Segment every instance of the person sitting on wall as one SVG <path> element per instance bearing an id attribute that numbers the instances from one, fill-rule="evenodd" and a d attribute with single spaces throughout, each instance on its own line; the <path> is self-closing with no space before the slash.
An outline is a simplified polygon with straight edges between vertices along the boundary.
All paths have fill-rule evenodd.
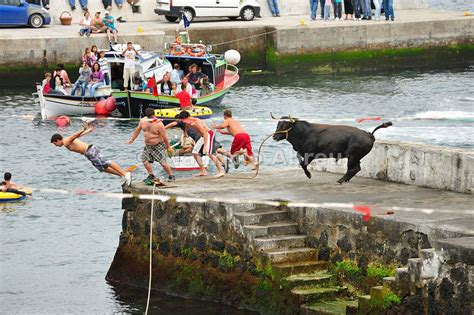
<path id="1" fill-rule="evenodd" d="M 92 19 L 89 12 L 85 10 L 84 15 L 79 24 L 80 26 L 79 35 L 89 37 L 92 32 Z"/>
<path id="2" fill-rule="evenodd" d="M 118 31 L 115 26 L 115 22 L 113 16 L 110 15 L 109 11 L 106 10 L 104 13 L 103 24 L 107 27 L 106 30 L 110 46 L 112 43 L 112 36 L 114 39 L 114 44 L 118 44 Z"/>
<path id="3" fill-rule="evenodd" d="M 94 15 L 93 19 L 92 17 L 92 26 L 91 24 L 92 32 L 95 33 L 103 33 L 105 32 L 107 28 L 105 25 L 101 16 L 101 12 L 97 12 Z"/>

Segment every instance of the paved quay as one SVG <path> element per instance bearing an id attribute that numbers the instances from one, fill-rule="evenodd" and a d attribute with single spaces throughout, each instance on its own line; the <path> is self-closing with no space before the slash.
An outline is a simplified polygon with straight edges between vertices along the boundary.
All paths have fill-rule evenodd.
<path id="1" fill-rule="evenodd" d="M 235 21 L 224 19 L 209 21 L 194 21 L 189 31 L 193 41 L 203 40 L 206 44 L 214 44 L 216 53 L 232 48 L 239 50 L 243 55 L 244 63 L 252 55 L 262 56 L 261 60 L 254 60 L 256 64 L 265 60 L 267 44 L 271 43 L 278 54 L 302 54 L 350 50 L 409 47 L 425 47 L 463 43 L 472 43 L 474 39 L 474 16 L 464 16 L 463 12 L 420 9 L 418 10 L 398 10 L 396 21 L 318 21 L 309 21 L 309 15 L 286 16 L 278 18 L 266 17 L 249 22 Z M 80 37 L 77 33 L 79 28 L 77 24 L 72 26 L 52 25 L 40 29 L 20 28 L 0 29 L 0 65 L 7 66 L 19 65 L 26 66 L 43 66 L 59 62 L 66 63 L 77 63 L 83 51 L 83 47 L 95 44 L 104 48 L 108 46 L 106 34 L 95 34 L 88 38 Z M 137 22 L 117 23 L 121 42 L 133 41 L 147 49 L 161 51 L 165 41 L 172 41 L 178 24 L 156 20 L 156 22 Z"/>
<path id="2" fill-rule="evenodd" d="M 301 203 L 350 203 L 373 206 L 372 216 L 378 219 L 396 221 L 401 225 L 413 225 L 414 229 L 445 237 L 451 233 L 457 237 L 462 236 L 474 236 L 474 199 L 471 195 L 425 188 L 358 177 L 353 178 L 351 182 L 340 185 L 335 182 L 341 175 L 314 171 L 312 179 L 307 179 L 300 168 L 263 171 L 254 179 L 243 179 L 243 177 L 250 177 L 251 173 L 231 173 L 223 178 L 200 178 L 178 179 L 171 188 L 161 189 L 157 192 L 163 194 L 199 198 L 225 200 L 241 200 L 242 202 L 258 200 L 262 201 L 279 200 Z M 391 215 L 387 215 L 387 207 L 400 207 L 424 209 L 435 209 L 432 214 L 415 211 L 396 211 Z M 152 187 L 137 181 L 130 188 L 132 192 L 143 193 L 151 193 Z M 455 213 L 445 213 L 436 209 L 454 209 Z M 326 209 L 330 211 L 355 212 L 352 210 Z"/>

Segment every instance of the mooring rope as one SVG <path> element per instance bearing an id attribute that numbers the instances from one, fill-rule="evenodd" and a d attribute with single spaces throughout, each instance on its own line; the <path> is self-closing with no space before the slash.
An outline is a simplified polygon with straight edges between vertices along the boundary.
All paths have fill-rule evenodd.
<path id="1" fill-rule="evenodd" d="M 149 246 L 149 274 L 148 293 L 146 307 L 145 311 L 145 315 L 149 314 L 148 313 L 149 306 L 151 293 L 152 277 L 152 253 L 153 245 L 152 247 L 153 236 L 152 238 L 153 232 L 153 225 L 154 209 L 155 193 L 156 183 L 154 183 L 152 193 L 152 197 L 150 215 L 150 225 Z"/>
<path id="2" fill-rule="evenodd" d="M 214 46 L 218 46 L 232 43 L 249 39 L 257 37 L 264 36 L 270 34 L 275 33 L 279 31 L 280 30 L 276 29 L 274 30 L 262 33 L 249 36 L 240 38 L 234 40 L 222 42 L 215 44 L 211 45 Z"/>

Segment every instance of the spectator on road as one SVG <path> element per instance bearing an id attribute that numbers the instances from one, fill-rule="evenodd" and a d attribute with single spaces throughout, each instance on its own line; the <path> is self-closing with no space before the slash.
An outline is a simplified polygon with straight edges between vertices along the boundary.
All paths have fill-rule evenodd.
<path id="1" fill-rule="evenodd" d="M 373 0 L 375 7 L 375 20 L 378 21 L 380 20 L 381 12 L 381 8 L 383 1 L 384 0 Z"/>
<path id="2" fill-rule="evenodd" d="M 88 0 L 79 0 L 80 5 L 83 11 L 87 11 L 88 10 L 87 6 L 88 4 Z M 69 0 L 69 2 L 71 9 L 72 10 L 74 11 L 76 9 L 76 5 L 75 0 Z"/>
<path id="3" fill-rule="evenodd" d="M 118 31 L 115 26 L 114 18 L 110 15 L 109 11 L 105 10 L 104 15 L 103 22 L 107 28 L 106 30 L 110 45 L 112 44 L 112 35 L 114 39 L 114 44 L 118 44 Z"/>
<path id="4" fill-rule="evenodd" d="M 354 20 L 359 20 L 360 22 L 361 18 L 360 3 L 360 1 L 362 0 L 352 0 L 352 3 L 354 11 Z"/>
<path id="5" fill-rule="evenodd" d="M 89 37 L 92 32 L 92 19 L 89 12 L 88 11 L 84 12 L 84 16 L 81 20 L 79 24 L 80 26 L 79 35 L 82 36 L 86 35 L 85 36 Z"/>
<path id="6" fill-rule="evenodd" d="M 363 16 L 362 20 L 371 20 L 371 0 L 361 0 L 362 10 Z"/>
<path id="7" fill-rule="evenodd" d="M 342 20 L 342 0 L 335 0 L 334 5 L 335 16 L 335 20 Z"/>
<path id="8" fill-rule="evenodd" d="M 102 0 L 103 5 L 106 10 L 111 10 L 112 8 L 112 0 Z M 123 0 L 115 0 L 115 2 L 119 9 L 121 9 L 123 5 Z"/>
<path id="9" fill-rule="evenodd" d="M 310 0 L 310 13 L 311 11 L 310 17 L 312 21 L 316 20 L 317 14 L 318 4 L 319 0 Z"/>
<path id="10" fill-rule="evenodd" d="M 329 21 L 330 17 L 330 15 L 332 8 L 332 1 L 330 0 L 325 0 L 324 13 L 324 19 L 325 21 Z"/>
<path id="11" fill-rule="evenodd" d="M 393 22 L 395 18 L 393 6 L 393 0 L 383 0 L 383 5 L 385 13 L 385 19 L 387 20 L 391 19 Z"/>
<path id="12" fill-rule="evenodd" d="M 273 17 L 279 17 L 280 15 L 280 13 L 278 5 L 278 0 L 267 0 L 268 5 Z"/>
<path id="13" fill-rule="evenodd" d="M 354 11 L 353 10 L 352 1 L 350 0 L 344 0 L 344 5 L 345 15 L 345 20 L 347 20 L 352 19 Z"/>

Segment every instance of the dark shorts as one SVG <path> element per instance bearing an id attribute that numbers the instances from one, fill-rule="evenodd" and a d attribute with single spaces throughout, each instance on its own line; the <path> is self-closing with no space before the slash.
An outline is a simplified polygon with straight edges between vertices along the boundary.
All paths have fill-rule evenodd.
<path id="1" fill-rule="evenodd" d="M 100 152 L 98 148 L 91 144 L 85 154 L 86 158 L 92 163 L 95 168 L 102 172 L 106 170 L 110 165 L 110 161 L 105 159 L 105 158 Z"/>
<path id="2" fill-rule="evenodd" d="M 166 161 L 166 148 L 165 143 L 161 142 L 156 145 L 145 145 L 142 155 L 142 162 L 148 161 L 148 162 L 152 163 L 155 161 L 161 164 Z"/>

